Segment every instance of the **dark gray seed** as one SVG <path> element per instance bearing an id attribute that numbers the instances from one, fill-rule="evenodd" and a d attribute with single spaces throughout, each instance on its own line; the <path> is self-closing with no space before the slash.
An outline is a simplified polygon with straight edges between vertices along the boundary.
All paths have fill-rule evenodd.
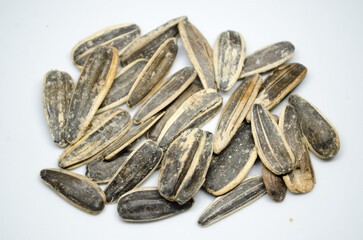
<path id="1" fill-rule="evenodd" d="M 152 31 L 138 38 L 129 45 L 121 54 L 121 64 L 124 66 L 138 59 L 142 58 L 149 59 L 153 56 L 156 51 L 167 39 L 179 36 L 178 35 L 178 31 L 177 24 L 182 21 L 188 18 L 183 16 L 183 17 L 176 18 L 171 20 Z"/>
<path id="2" fill-rule="evenodd" d="M 213 53 L 211 48 L 208 42 L 195 26 L 188 21 L 184 20 L 178 24 L 180 35 L 185 49 L 191 62 L 196 70 L 205 90 L 211 88 L 216 90 L 217 88 L 215 82 L 215 76 L 213 64 Z"/>
<path id="3" fill-rule="evenodd" d="M 282 131 L 277 124 L 273 119 L 271 115 L 264 107 L 259 104 L 254 104 L 252 108 L 252 132 L 254 139 L 258 152 L 260 158 L 263 163 L 269 170 L 278 175 L 286 174 L 292 170 L 295 160 L 294 156 L 289 145 L 287 143 Z"/>
<path id="4" fill-rule="evenodd" d="M 144 181 L 148 178 L 158 165 L 162 157 L 163 153 L 162 149 L 159 148 L 155 142 L 148 140 L 143 143 L 131 153 L 109 182 L 104 191 L 106 196 L 106 203 L 112 203 L 118 200 L 122 195 L 136 187 L 140 185 Z"/>
<path id="5" fill-rule="evenodd" d="M 224 150 L 219 154 L 213 156 L 206 178 L 204 185 L 204 188 L 210 193 L 217 196 L 225 194 L 242 182 L 252 167 L 257 157 L 257 151 L 252 134 L 251 125 L 246 123 L 243 123 Z"/>
<path id="6" fill-rule="evenodd" d="M 233 31 L 228 30 L 224 32 L 219 35 L 215 43 L 213 50 L 213 60 L 215 72 L 216 83 L 218 88 L 223 91 L 227 91 L 233 87 L 233 86 L 239 78 L 244 64 L 246 47 L 244 39 L 240 33 Z"/>
<path id="7" fill-rule="evenodd" d="M 115 77 L 117 69 L 118 58 L 117 49 L 110 47 L 100 46 L 90 54 L 82 70 L 75 89 L 70 105 L 67 122 L 66 133 L 66 140 L 71 144 L 76 143 L 83 135 L 111 86 Z"/>
<path id="8" fill-rule="evenodd" d="M 302 132 L 300 122 L 293 106 L 288 103 L 283 109 L 281 113 L 280 121 L 279 125 L 282 130 L 287 142 L 291 148 L 292 151 L 295 157 L 295 164 L 293 170 L 288 174 L 283 176 L 284 181 L 290 191 L 296 193 L 305 193 L 310 191 L 313 189 L 315 182 L 315 176 L 309 153 L 307 145 L 306 140 Z"/>
<path id="9" fill-rule="evenodd" d="M 289 99 L 289 103 L 294 107 L 298 116 L 300 120 L 303 133 L 306 138 L 309 148 L 315 155 L 322 159 L 328 159 L 334 157 L 338 152 L 340 148 L 340 142 L 338 134 L 335 128 L 323 114 L 312 104 L 301 97 L 297 95 L 292 95 Z"/>
<path id="10" fill-rule="evenodd" d="M 140 188 L 130 191 L 122 196 L 119 200 L 117 208 L 120 218 L 125 221 L 138 222 L 143 222 L 154 221 L 162 219 L 178 214 L 187 210 L 192 207 L 195 199 L 191 199 L 183 205 L 179 205 L 178 203 L 168 201 L 160 195 L 158 189 L 154 187 L 149 187 L 147 188 Z"/>
<path id="11" fill-rule="evenodd" d="M 43 82 L 43 107 L 46 119 L 51 136 L 53 141 L 60 147 L 65 147 L 69 144 L 66 141 L 65 136 L 67 113 L 73 92 L 74 88 L 74 84 L 72 78 L 68 73 L 55 70 L 47 72 L 45 76 Z"/>
<path id="12" fill-rule="evenodd" d="M 239 185 L 234 189 L 228 193 L 215 199 L 204 211 L 199 218 L 198 223 L 202 226 L 207 226 L 216 222 L 241 209 L 255 201 L 266 193 L 262 178 L 261 176 L 254 176 L 246 179 Z"/>
<path id="13" fill-rule="evenodd" d="M 287 41 L 281 41 L 283 42 L 278 42 L 260 49 L 248 56 L 246 58 L 244 62 L 244 67 L 239 78 L 243 78 L 257 73 L 263 73 L 273 69 L 283 64 L 289 60 L 294 54 L 295 48 L 293 44 Z"/>
<path id="14" fill-rule="evenodd" d="M 193 67 L 185 67 L 179 71 L 174 74 L 166 80 L 165 80 L 161 86 L 152 93 L 141 105 L 137 110 L 134 116 L 134 123 L 138 124 L 144 121 L 160 111 L 168 105 L 174 100 L 193 82 L 197 75 Z"/>
<path id="15" fill-rule="evenodd" d="M 175 38 L 170 38 L 163 43 L 148 62 L 134 83 L 128 95 L 126 102 L 129 108 L 132 108 L 147 98 L 149 93 L 151 93 L 161 84 L 161 80 L 166 76 L 172 65 L 176 57 L 178 49 L 177 43 Z"/>
<path id="16" fill-rule="evenodd" d="M 263 163 L 261 163 L 261 167 L 263 180 L 266 190 L 271 199 L 272 199 L 277 202 L 282 202 L 284 199 L 286 195 L 286 190 L 287 188 L 282 178 L 282 176 L 276 175 L 268 169 L 267 169 Z"/>
<path id="17" fill-rule="evenodd" d="M 47 186 L 48 186 L 60 196 L 68 202 L 83 211 L 93 214 L 97 214 L 103 210 L 105 201 L 105 195 L 98 185 L 90 180 L 86 177 L 81 175 L 64 170 L 56 169 L 43 169 L 40 173 L 41 178 Z"/>

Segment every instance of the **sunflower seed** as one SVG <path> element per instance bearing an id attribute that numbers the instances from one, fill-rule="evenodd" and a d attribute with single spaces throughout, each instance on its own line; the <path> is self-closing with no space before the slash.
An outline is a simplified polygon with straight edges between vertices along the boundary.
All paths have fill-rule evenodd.
<path id="1" fill-rule="evenodd" d="M 244 62 L 244 67 L 239 78 L 243 78 L 257 73 L 263 73 L 273 69 L 283 64 L 289 60 L 294 54 L 295 48 L 293 44 L 287 41 L 281 41 L 283 42 L 278 42 L 267 46 L 260 49 L 248 56 L 246 58 Z"/>
<path id="2" fill-rule="evenodd" d="M 182 104 L 191 96 L 195 93 L 203 89 L 202 88 L 199 84 L 198 84 L 194 82 L 174 101 L 174 102 L 167 107 L 165 111 L 165 115 L 150 129 L 147 135 L 148 138 L 153 140 L 156 141 L 162 130 L 164 126 L 169 119 Z"/>
<path id="3" fill-rule="evenodd" d="M 242 182 L 252 167 L 257 157 L 257 152 L 251 130 L 251 124 L 243 123 L 225 149 L 218 155 L 213 156 L 206 178 L 204 185 L 204 188 L 210 193 L 217 196 L 225 194 Z"/>
<path id="4" fill-rule="evenodd" d="M 216 90 L 215 77 L 213 65 L 213 53 L 211 48 L 208 42 L 195 26 L 188 21 L 184 20 L 178 24 L 178 27 L 183 44 L 190 60 L 196 70 L 204 88 L 206 89 L 211 88 Z"/>
<path id="5" fill-rule="evenodd" d="M 284 107 L 281 113 L 280 121 L 279 125 L 283 132 L 287 141 L 293 152 L 295 157 L 295 165 L 292 171 L 286 175 L 283 176 L 283 180 L 291 192 L 298 193 L 305 193 L 310 191 L 313 189 L 315 182 L 315 176 L 309 153 L 307 145 L 306 140 L 302 132 L 300 122 L 293 106 L 289 104 Z"/>
<path id="6" fill-rule="evenodd" d="M 271 114 L 273 120 L 278 124 L 279 124 L 279 117 L 275 114 Z"/>
<path id="7" fill-rule="evenodd" d="M 78 80 L 70 105 L 67 122 L 66 133 L 66 139 L 70 144 L 74 144 L 81 138 L 99 107 L 111 86 L 116 74 L 118 62 L 117 49 L 110 47 L 100 46 L 90 54 L 86 62 Z"/>
<path id="8" fill-rule="evenodd" d="M 289 102 L 295 109 L 299 119 L 301 123 L 301 127 L 304 135 L 306 139 L 310 150 L 317 156 L 322 159 L 328 159 L 334 157 L 338 152 L 340 148 L 340 142 L 338 134 L 335 128 L 323 114 L 313 105 L 309 102 L 297 95 L 294 95 L 289 98 Z"/>
<path id="9" fill-rule="evenodd" d="M 66 123 L 68 107 L 70 103 L 74 88 L 74 84 L 72 78 L 68 73 L 55 70 L 47 72 L 45 76 L 43 82 L 43 96 L 42 94 L 43 102 L 43 107 L 46 119 L 51 136 L 54 143 L 60 147 L 66 147 L 68 144 L 65 138 Z"/>
<path id="10" fill-rule="evenodd" d="M 159 192 L 164 198 L 170 201 L 175 201 L 182 205 L 192 198 L 204 183 L 206 174 L 212 157 L 212 145 L 213 137 L 212 133 L 206 132 L 197 128 L 185 130 L 178 138 L 176 138 L 172 143 L 166 152 L 160 169 L 159 178 Z"/>
<path id="11" fill-rule="evenodd" d="M 147 140 L 132 152 L 115 174 L 104 190 L 106 197 L 106 202 L 112 203 L 118 200 L 122 195 L 136 187 L 140 185 L 144 181 L 148 178 L 158 165 L 162 157 L 163 153 L 162 149 L 159 148 L 156 143 L 149 140 Z"/>
<path id="12" fill-rule="evenodd" d="M 215 116 L 220 109 L 221 108 L 223 99 L 215 90 L 211 89 L 202 90 L 194 94 L 187 99 L 169 119 L 166 123 L 162 131 L 159 136 L 157 141 L 160 147 L 164 149 L 167 149 L 171 142 L 183 131 L 189 128 L 198 127 L 202 126 L 206 122 Z"/>
<path id="13" fill-rule="evenodd" d="M 139 75 L 132 87 L 128 95 L 126 102 L 128 107 L 132 108 L 147 98 L 147 95 L 157 88 L 161 81 L 170 69 L 175 59 L 177 52 L 178 48 L 177 43 L 175 38 L 170 38 L 163 43 L 148 62 L 142 71 Z"/>
<path id="14" fill-rule="evenodd" d="M 118 106 L 126 102 L 127 96 L 137 78 L 147 63 L 148 61 L 145 59 L 140 59 L 131 63 L 124 68 L 118 72 L 110 89 L 96 113 L 100 113 Z"/>
<path id="15" fill-rule="evenodd" d="M 138 124 L 144 121 L 158 112 L 164 108 L 168 105 L 175 99 L 193 82 L 197 75 L 194 68 L 189 67 L 185 67 L 179 71 L 174 74 L 162 83 L 162 85 L 151 94 L 141 105 L 136 112 L 134 116 L 134 123 Z"/>
<path id="16" fill-rule="evenodd" d="M 233 86 L 239 78 L 244 64 L 246 47 L 244 39 L 240 33 L 233 31 L 225 31 L 219 35 L 215 43 L 213 51 L 213 59 L 217 88 L 223 91 L 227 91 L 233 87 Z"/>
<path id="17" fill-rule="evenodd" d="M 149 187 L 147 188 L 140 188 L 132 190 L 125 194 L 119 199 L 117 209 L 118 213 L 122 220 L 126 221 L 137 222 L 145 222 L 158 220 L 166 218 L 177 214 L 185 211 L 192 207 L 194 199 L 189 200 L 188 202 L 183 205 L 179 205 L 178 203 L 168 201 L 162 197 L 159 193 L 157 188 L 153 187 Z"/>
<path id="18" fill-rule="evenodd" d="M 90 180 L 86 177 L 81 175 L 64 170 L 54 169 L 44 169 L 40 171 L 40 176 L 44 183 L 48 186 L 60 196 L 68 202 L 81 210 L 92 214 L 96 214 L 103 210 L 105 201 L 105 195 L 98 185 Z"/>
<path id="19" fill-rule="evenodd" d="M 266 190 L 271 199 L 272 199 L 277 202 L 282 202 L 284 199 L 286 195 L 286 186 L 282 178 L 282 176 L 276 175 L 268 169 L 266 167 L 263 163 L 261 163 L 261 167 L 263 180 Z"/>
<path id="20" fill-rule="evenodd" d="M 214 140 L 213 145 L 214 152 L 217 154 L 221 152 L 228 144 L 241 125 L 245 117 L 249 111 L 257 95 L 259 89 L 262 83 L 261 75 L 257 74 L 252 76 L 248 77 L 242 81 L 240 85 L 232 94 L 229 100 L 223 109 L 216 127 Z"/>
<path id="21" fill-rule="evenodd" d="M 135 39 L 139 37 L 140 33 L 139 27 L 135 24 L 122 24 L 120 25 L 108 27 L 101 30 L 82 40 L 72 49 L 71 54 L 75 64 L 77 68 L 81 69 L 85 63 L 87 58 L 90 54 L 95 48 L 101 45 L 106 46 L 115 47 L 118 51 L 120 53 Z"/>
<path id="22" fill-rule="evenodd" d="M 176 18 L 171 20 L 152 31 L 142 36 L 131 43 L 121 54 L 121 64 L 124 66 L 140 58 L 150 59 L 156 51 L 167 39 L 179 36 L 178 35 L 178 31 L 177 24 L 182 21 L 188 18 L 182 15 L 182 17 Z"/>
<path id="23" fill-rule="evenodd" d="M 215 199 L 204 211 L 199 218 L 198 223 L 202 226 L 207 226 L 216 222 L 241 209 L 255 201 L 266 193 L 262 178 L 261 176 L 254 176 L 246 179 L 239 185 L 234 189 L 228 193 Z"/>
<path id="24" fill-rule="evenodd" d="M 278 175 L 286 174 L 292 170 L 294 163 L 295 159 L 290 147 L 287 143 L 285 138 L 281 130 L 277 124 L 272 118 L 271 114 L 262 106 L 259 104 L 254 104 L 252 108 L 252 132 L 257 149 L 262 162 L 269 170 Z"/>
<path id="25" fill-rule="evenodd" d="M 62 168 L 72 169 L 86 163 L 88 159 L 106 147 L 118 138 L 118 137 L 123 135 L 130 129 L 132 124 L 130 116 L 128 112 L 124 110 L 120 109 L 109 110 L 111 112 L 108 117 L 95 127 L 91 128 L 94 129 L 84 136 L 76 143 L 69 148 L 64 151 L 60 157 L 58 165 Z"/>

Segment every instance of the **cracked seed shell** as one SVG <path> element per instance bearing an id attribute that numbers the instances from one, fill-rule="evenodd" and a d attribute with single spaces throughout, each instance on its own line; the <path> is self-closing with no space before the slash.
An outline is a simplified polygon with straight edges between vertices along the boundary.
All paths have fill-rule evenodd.
<path id="1" fill-rule="evenodd" d="M 287 188 L 282 178 L 282 176 L 276 175 L 268 169 L 267 169 L 265 165 L 261 162 L 261 168 L 263 180 L 266 190 L 271 199 L 272 199 L 277 202 L 282 202 L 284 199 L 286 195 L 286 190 Z"/>

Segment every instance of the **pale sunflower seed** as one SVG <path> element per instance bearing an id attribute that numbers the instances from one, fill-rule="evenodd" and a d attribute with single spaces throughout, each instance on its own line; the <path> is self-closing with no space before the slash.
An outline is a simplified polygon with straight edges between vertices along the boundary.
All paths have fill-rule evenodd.
<path id="1" fill-rule="evenodd" d="M 284 199 L 286 195 L 286 186 L 282 178 L 282 176 L 276 175 L 268 169 L 267 169 L 265 165 L 261 162 L 261 168 L 263 180 L 266 190 L 271 199 L 272 199 L 277 202 L 282 202 Z"/>

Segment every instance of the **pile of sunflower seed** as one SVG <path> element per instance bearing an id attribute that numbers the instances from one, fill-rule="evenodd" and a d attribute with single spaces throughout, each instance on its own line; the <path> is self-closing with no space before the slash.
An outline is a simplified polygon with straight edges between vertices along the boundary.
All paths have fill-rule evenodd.
<path id="1" fill-rule="evenodd" d="M 280 202 L 285 198 L 287 188 L 294 193 L 305 193 L 311 191 L 315 184 L 314 172 L 309 154 L 309 149 L 320 158 L 329 159 L 336 155 L 340 146 L 338 134 L 332 125 L 316 107 L 298 95 L 292 95 L 279 117 L 268 112 L 284 99 L 305 77 L 308 68 L 298 63 L 285 64 L 294 54 L 295 48 L 290 42 L 284 41 L 267 46 L 245 57 L 246 46 L 242 35 L 234 31 L 223 32 L 217 38 L 213 50 L 197 28 L 184 17 L 178 17 L 142 36 L 138 26 L 134 24 L 117 25 L 103 29 L 79 42 L 72 50 L 73 63 L 82 71 L 75 86 L 69 73 L 53 70 L 45 74 L 43 88 L 43 103 L 45 115 L 53 141 L 60 147 L 66 147 L 58 162 L 60 169 L 43 169 L 40 174 L 42 180 L 59 195 L 78 208 L 89 213 L 96 214 L 103 210 L 105 203 L 117 203 L 117 210 L 122 220 L 140 222 L 157 220 L 171 216 L 191 208 L 194 202 L 193 197 L 202 187 L 208 192 L 218 197 L 204 210 L 198 221 L 200 225 L 207 226 L 246 206 L 266 193 L 274 200 Z M 222 99 L 217 90 L 227 91 L 233 87 L 237 80 L 241 81 L 222 111 L 214 134 L 199 128 L 221 111 Z M 178 49 L 177 40 L 179 35 L 193 67 L 185 67 L 164 80 L 176 57 Z M 142 188 L 137 187 L 159 168 L 158 186 Z M 246 177 L 258 157 L 261 161 L 262 176 Z M 68 171 L 87 163 L 85 176 Z M 139 106 L 132 119 L 128 112 L 117 107 L 125 103 L 129 109 Z M 147 139 L 133 149 L 132 144 L 146 134 Z M 272 71 L 263 81 L 259 73 Z M 103 191 L 97 184 L 108 183 Z M 123 68 L 117 73 L 119 60 Z"/>

